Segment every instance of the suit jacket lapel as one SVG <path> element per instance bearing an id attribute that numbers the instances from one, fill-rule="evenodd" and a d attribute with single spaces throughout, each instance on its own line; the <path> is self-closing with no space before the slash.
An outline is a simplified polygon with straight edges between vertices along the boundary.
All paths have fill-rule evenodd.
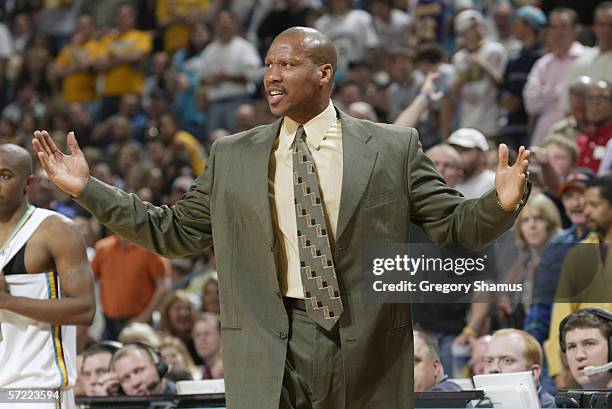
<path id="1" fill-rule="evenodd" d="M 342 147 L 343 151 L 343 166 L 342 187 L 337 229 L 336 230 L 336 243 L 340 239 L 351 219 L 362 198 L 369 181 L 377 156 L 377 152 L 372 146 L 366 145 L 372 136 L 370 132 L 366 129 L 355 119 L 339 111 L 343 143 Z"/>
<path id="2" fill-rule="evenodd" d="M 241 156 L 241 161 L 245 171 L 244 175 L 246 178 L 244 185 L 244 189 L 256 211 L 259 216 L 264 232 L 266 238 L 268 242 L 273 243 L 275 239 L 271 211 L 270 200 L 268 191 L 269 165 L 270 154 L 280 126 L 282 122 L 282 118 L 264 128 L 247 141 L 247 145 Z"/>

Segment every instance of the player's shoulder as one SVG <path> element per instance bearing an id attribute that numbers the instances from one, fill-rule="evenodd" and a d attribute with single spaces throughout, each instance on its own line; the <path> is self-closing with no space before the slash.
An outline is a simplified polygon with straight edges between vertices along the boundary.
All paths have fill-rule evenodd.
<path id="1" fill-rule="evenodd" d="M 48 209 L 36 208 L 34 215 L 41 218 L 40 225 L 35 234 L 42 234 L 47 236 L 52 240 L 60 242 L 63 240 L 69 239 L 73 235 L 78 233 L 78 229 L 74 221 L 62 214 Z"/>

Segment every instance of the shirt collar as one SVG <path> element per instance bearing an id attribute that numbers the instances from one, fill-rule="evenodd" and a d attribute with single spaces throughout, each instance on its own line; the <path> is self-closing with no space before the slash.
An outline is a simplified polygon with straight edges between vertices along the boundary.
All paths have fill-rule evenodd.
<path id="1" fill-rule="evenodd" d="M 575 58 L 580 56 L 584 50 L 584 46 L 582 46 L 579 42 L 575 41 L 574 41 L 567 54 L 570 57 Z"/>
<path id="2" fill-rule="evenodd" d="M 336 112 L 331 100 L 330 100 L 327 108 L 318 115 L 307 122 L 303 124 L 307 140 L 310 145 L 318 149 L 326 134 L 329 129 L 336 121 Z M 300 124 L 288 117 L 284 117 L 281 129 L 281 136 L 280 147 L 289 149 L 294 140 L 297 129 Z"/>

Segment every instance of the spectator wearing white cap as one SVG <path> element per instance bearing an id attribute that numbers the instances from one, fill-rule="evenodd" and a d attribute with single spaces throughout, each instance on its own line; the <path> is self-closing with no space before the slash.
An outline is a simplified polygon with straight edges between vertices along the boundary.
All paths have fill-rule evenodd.
<path id="1" fill-rule="evenodd" d="M 459 128 L 477 128 L 490 137 L 498 137 L 500 130 L 499 122 L 500 114 L 500 108 L 497 100 L 498 86 L 501 82 L 507 60 L 507 53 L 504 47 L 499 43 L 485 39 L 484 33 L 484 17 L 475 10 L 467 9 L 458 14 L 455 19 L 455 29 L 461 37 L 466 48 L 457 52 L 453 58 L 453 64 L 457 73 L 453 87 L 452 95 L 454 112 L 460 109 L 459 122 Z"/>
<path id="2" fill-rule="evenodd" d="M 476 129 L 470 128 L 461 128 L 451 134 L 447 142 L 457 150 L 463 159 L 464 171 L 464 181 L 457 184 L 455 188 L 462 193 L 465 197 L 472 198 L 480 196 L 494 187 L 495 179 L 495 173 L 491 170 L 487 168 L 487 154 L 489 147 L 486 137 L 481 132 Z"/>

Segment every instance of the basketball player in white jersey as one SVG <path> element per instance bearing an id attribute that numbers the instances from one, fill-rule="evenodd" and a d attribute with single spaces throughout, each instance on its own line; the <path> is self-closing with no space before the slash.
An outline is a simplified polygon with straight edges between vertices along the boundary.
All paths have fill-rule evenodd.
<path id="1" fill-rule="evenodd" d="M 92 276 L 84 242 L 77 229 L 70 220 L 54 212 L 32 206 L 28 201 L 28 192 L 32 179 L 32 158 L 26 150 L 16 145 L 2 144 L 0 148 L 0 372 L 0 387 L 3 395 L 0 401 L 0 408 L 24 408 L 32 409 L 75 408 L 74 395 L 71 389 L 76 380 L 76 325 L 89 325 L 93 319 L 95 308 Z M 42 388 L 59 392 L 52 395 L 60 397 L 49 403 L 40 402 L 42 395 L 17 393 L 15 388 Z"/>

